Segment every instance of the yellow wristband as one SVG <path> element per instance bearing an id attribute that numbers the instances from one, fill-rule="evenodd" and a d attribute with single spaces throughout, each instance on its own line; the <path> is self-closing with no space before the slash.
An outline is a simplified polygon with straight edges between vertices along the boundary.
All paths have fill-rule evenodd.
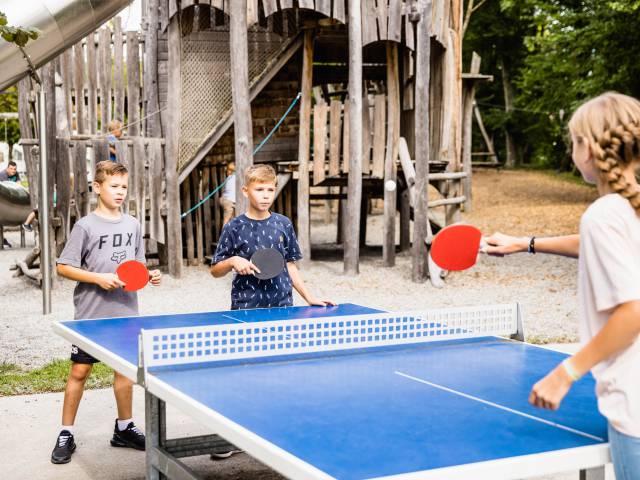
<path id="1" fill-rule="evenodd" d="M 575 370 L 570 362 L 570 358 L 566 358 L 562 363 L 562 365 L 564 369 L 569 376 L 574 381 L 578 381 L 581 377 Z"/>

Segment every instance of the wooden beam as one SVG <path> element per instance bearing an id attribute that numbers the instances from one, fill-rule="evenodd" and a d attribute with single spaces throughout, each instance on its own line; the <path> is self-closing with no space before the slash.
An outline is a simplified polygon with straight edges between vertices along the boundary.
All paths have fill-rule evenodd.
<path id="1" fill-rule="evenodd" d="M 87 60 L 87 70 L 88 102 L 88 133 L 93 134 L 97 133 L 97 89 L 98 81 L 97 58 L 97 50 L 95 38 L 95 32 L 91 32 L 86 38 Z"/>
<path id="2" fill-rule="evenodd" d="M 330 131 L 329 135 L 330 139 L 329 168 L 329 176 L 334 176 L 339 174 L 340 168 L 341 130 L 342 125 L 341 120 L 342 103 L 339 100 L 333 99 L 330 104 Z"/>
<path id="3" fill-rule="evenodd" d="M 349 162 L 347 216 L 344 247 L 344 272 L 349 275 L 356 275 L 359 271 L 359 236 L 362 195 L 362 97 L 363 90 L 362 81 L 362 53 L 363 41 L 362 37 L 361 6 L 361 0 L 349 0 L 348 26 L 349 36 L 349 83 L 348 87 L 349 103 L 349 124 L 350 132 L 348 148 L 349 152 Z"/>
<path id="4" fill-rule="evenodd" d="M 123 35 L 121 21 L 121 17 L 117 16 L 113 18 L 114 24 L 113 44 L 114 52 L 114 82 L 115 86 L 114 91 L 114 118 L 124 123 L 125 117 L 124 105 L 125 103 L 124 74 Z"/>
<path id="5" fill-rule="evenodd" d="M 144 84 L 145 102 L 144 101 L 147 130 L 146 135 L 152 137 L 162 137 L 162 128 L 159 101 L 158 78 L 158 37 L 159 15 L 159 0 L 148 0 L 148 8 L 147 15 L 149 24 L 146 34 L 145 43 Z M 176 90 L 168 89 L 171 93 L 170 97 L 175 95 Z M 180 39 L 177 44 L 181 44 Z"/>
<path id="6" fill-rule="evenodd" d="M 76 131 L 80 134 L 87 133 L 85 113 L 85 93 L 84 89 L 85 85 L 85 67 L 84 52 L 82 43 L 81 41 L 73 46 L 74 54 L 74 79 L 75 101 L 76 123 Z"/>
<path id="7" fill-rule="evenodd" d="M 298 165 L 299 176 L 298 181 L 297 212 L 298 216 L 297 227 L 297 235 L 304 262 L 309 262 L 311 252 L 310 238 L 309 199 L 309 165 L 310 143 L 310 129 L 311 115 L 314 36 L 313 30 L 309 29 L 304 34 L 302 66 L 300 116 L 298 160 Z"/>
<path id="8" fill-rule="evenodd" d="M 236 163 L 236 192 L 240 193 L 242 188 L 245 170 L 254 163 L 252 151 L 253 145 L 252 118 L 249 91 L 248 62 L 247 17 L 247 0 L 238 0 L 230 3 L 229 9 L 230 17 L 230 36 L 231 78 L 234 120 L 235 155 Z M 236 215 L 240 215 L 246 211 L 247 202 L 243 195 L 238 194 L 236 200 Z"/>
<path id="9" fill-rule="evenodd" d="M 462 150 L 463 170 L 467 175 L 463 182 L 463 194 L 467 199 L 464 207 L 466 212 L 472 211 L 472 133 L 473 111 L 475 94 L 476 82 L 471 82 L 463 96 L 463 121 L 462 125 L 463 133 Z M 480 72 L 481 58 L 476 52 L 472 52 L 472 56 L 470 73 L 475 74 Z"/>
<path id="10" fill-rule="evenodd" d="M 111 31 L 108 27 L 104 27 L 99 32 L 99 70 L 100 104 L 101 121 L 100 130 L 103 134 L 107 132 L 107 126 L 112 117 L 111 109 L 112 107 L 111 84 L 112 86 L 111 77 L 112 70 L 111 61 Z"/>
<path id="11" fill-rule="evenodd" d="M 177 169 L 179 149 L 181 105 L 181 77 L 180 73 L 182 61 L 181 50 L 181 36 L 179 16 L 175 16 L 170 19 L 168 30 L 168 91 L 172 93 L 167 98 L 167 120 L 165 154 L 166 193 L 167 209 L 167 245 L 169 254 L 168 265 L 170 275 L 176 278 L 180 278 L 182 274 L 182 242 L 180 192 Z"/>
<path id="12" fill-rule="evenodd" d="M 400 102 L 399 68 L 398 57 L 398 49 L 397 44 L 388 41 L 386 45 L 387 61 L 387 100 L 388 112 L 386 142 L 386 154 L 384 164 L 384 222 L 383 265 L 387 267 L 395 266 L 395 252 L 396 210 L 397 188 L 389 189 L 397 183 L 397 165 L 401 107 Z"/>
<path id="13" fill-rule="evenodd" d="M 313 161 L 313 184 L 316 185 L 324 181 L 326 169 L 325 161 L 326 157 L 327 124 L 328 104 L 324 103 L 318 103 L 314 108 L 314 138 Z"/>
<path id="14" fill-rule="evenodd" d="M 414 226 L 412 252 L 412 281 L 417 282 L 424 281 L 427 277 L 427 250 L 425 239 L 429 233 L 428 210 L 429 139 L 429 97 L 430 75 L 430 42 L 431 0 L 419 0 L 417 3 L 419 18 L 417 25 L 416 45 L 415 112 L 415 149 L 416 171 L 416 194 L 414 212 Z"/>
<path id="15" fill-rule="evenodd" d="M 126 38 L 127 60 L 127 111 L 128 135 L 132 137 L 138 136 L 141 130 L 140 125 L 140 67 L 139 42 L 137 32 L 126 32 Z"/>

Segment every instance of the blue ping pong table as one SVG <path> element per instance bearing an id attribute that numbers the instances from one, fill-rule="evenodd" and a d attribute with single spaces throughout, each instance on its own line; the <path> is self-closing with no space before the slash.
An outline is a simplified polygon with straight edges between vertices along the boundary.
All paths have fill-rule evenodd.
<path id="1" fill-rule="evenodd" d="M 290 478 L 329 479 L 366 479 L 521 478 L 579 469 L 583 479 L 604 478 L 604 465 L 609 462 L 606 421 L 598 412 L 591 375 L 576 383 L 557 412 L 540 410 L 527 403 L 530 387 L 563 359 L 564 354 L 508 338 L 521 333 L 520 308 L 515 304 L 386 313 L 349 303 L 334 307 L 298 307 L 60 322 L 54 328 L 56 332 L 146 388 L 147 478 L 198 478 L 179 458 L 237 447 Z M 166 439 L 165 402 L 174 406 L 217 433 L 188 439 Z"/>

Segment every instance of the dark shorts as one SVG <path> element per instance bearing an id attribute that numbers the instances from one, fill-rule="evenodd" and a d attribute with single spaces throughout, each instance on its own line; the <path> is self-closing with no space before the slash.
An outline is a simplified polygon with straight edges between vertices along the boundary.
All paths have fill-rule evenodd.
<path id="1" fill-rule="evenodd" d="M 87 353 L 78 347 L 72 344 L 71 354 L 70 358 L 72 362 L 82 364 L 90 364 L 99 363 L 100 361 Z"/>

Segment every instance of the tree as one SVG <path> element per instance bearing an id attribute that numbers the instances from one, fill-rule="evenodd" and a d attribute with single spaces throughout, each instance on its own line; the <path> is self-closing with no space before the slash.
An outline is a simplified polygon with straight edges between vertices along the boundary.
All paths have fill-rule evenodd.
<path id="1" fill-rule="evenodd" d="M 0 35 L 4 40 L 17 46 L 27 58 L 24 48 L 30 40 L 36 40 L 39 36 L 41 32 L 36 28 L 28 28 L 12 26 L 8 25 L 8 21 L 6 15 L 0 11 Z M 18 142 L 20 135 L 20 129 L 19 122 L 14 119 L 9 120 L 4 120 L 4 125 L 0 125 L 0 139 L 4 141 L 6 133 L 6 140 L 9 145 L 9 151 L 11 156 L 13 145 Z M 11 87 L 0 94 L 0 112 L 18 112 L 18 97 L 16 87 Z"/>
<path id="2" fill-rule="evenodd" d="M 8 25 L 8 21 L 6 15 L 2 12 L 0 12 L 0 34 L 5 41 L 16 44 L 17 46 L 21 48 L 25 47 L 29 40 L 35 40 L 40 36 L 40 31 L 36 28 L 27 28 L 11 26 Z"/>

